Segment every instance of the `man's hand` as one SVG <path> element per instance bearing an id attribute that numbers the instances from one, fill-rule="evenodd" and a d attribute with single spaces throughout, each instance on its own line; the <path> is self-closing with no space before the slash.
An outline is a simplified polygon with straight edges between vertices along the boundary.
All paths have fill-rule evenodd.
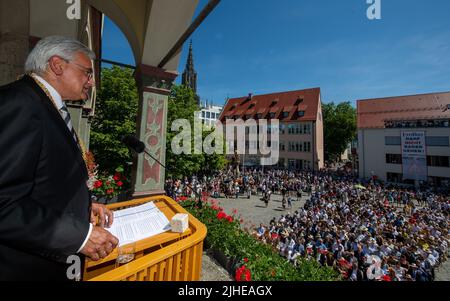
<path id="1" fill-rule="evenodd" d="M 104 205 L 96 203 L 92 203 L 91 214 L 91 224 L 99 226 L 103 228 L 108 228 L 112 225 L 113 221 L 113 215 L 112 211 L 107 208 Z"/>
<path id="2" fill-rule="evenodd" d="M 81 253 L 87 256 L 91 259 L 95 261 L 102 259 L 109 255 L 115 248 L 119 242 L 118 239 L 109 232 L 101 227 L 94 226 L 92 231 L 85 246 L 81 251 Z"/>

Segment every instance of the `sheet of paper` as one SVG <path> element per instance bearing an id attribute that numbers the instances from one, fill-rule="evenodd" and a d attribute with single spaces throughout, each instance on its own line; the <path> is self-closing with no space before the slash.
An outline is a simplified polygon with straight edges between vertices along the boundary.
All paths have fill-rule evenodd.
<path id="1" fill-rule="evenodd" d="M 121 210 L 114 211 L 114 219 L 113 224 L 110 228 L 106 229 L 119 239 L 119 245 L 123 245 L 132 241 L 136 241 L 156 235 L 171 229 L 170 222 L 157 206 L 153 202 L 149 202 L 142 205 Z"/>

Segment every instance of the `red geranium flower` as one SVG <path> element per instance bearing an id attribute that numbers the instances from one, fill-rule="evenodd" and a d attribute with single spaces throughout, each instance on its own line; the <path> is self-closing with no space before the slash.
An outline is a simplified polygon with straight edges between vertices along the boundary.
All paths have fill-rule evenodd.
<path id="1" fill-rule="evenodd" d="M 119 181 L 116 183 L 119 187 L 123 185 L 123 182 Z"/>
<path id="2" fill-rule="evenodd" d="M 106 194 L 111 194 L 115 191 L 112 189 L 108 189 L 106 192 Z"/>
<path id="3" fill-rule="evenodd" d="M 245 267 L 245 265 L 243 265 L 243 266 L 237 269 L 236 272 L 235 277 L 236 281 L 251 281 L 251 274 L 250 270 Z"/>
<path id="4" fill-rule="evenodd" d="M 113 177 L 114 180 L 116 181 L 120 180 L 120 173 L 116 173 Z"/>
<path id="5" fill-rule="evenodd" d="M 99 180 L 97 180 L 96 182 L 95 180 L 94 187 L 94 188 L 98 188 L 102 186 L 103 184 L 103 182 Z"/>
<path id="6" fill-rule="evenodd" d="M 217 215 L 217 219 L 221 220 L 222 219 L 227 218 L 227 215 L 222 211 L 220 211 Z"/>

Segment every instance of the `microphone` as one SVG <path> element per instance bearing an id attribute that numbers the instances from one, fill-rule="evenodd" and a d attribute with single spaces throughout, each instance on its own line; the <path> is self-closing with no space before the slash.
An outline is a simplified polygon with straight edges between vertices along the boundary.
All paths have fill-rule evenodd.
<path id="1" fill-rule="evenodd" d="M 142 153 L 145 149 L 145 145 L 142 141 L 138 140 L 135 136 L 129 135 L 125 135 L 127 136 L 122 136 L 121 141 L 127 146 L 132 149 L 137 153 Z"/>
<path id="2" fill-rule="evenodd" d="M 166 170 L 172 172 L 172 170 L 168 168 L 164 165 L 151 154 L 147 151 L 144 143 L 134 136 L 132 135 L 126 135 L 121 137 L 121 140 L 125 145 L 139 154 L 143 152 L 149 156 L 154 160 L 161 166 Z M 201 197 L 198 192 L 194 189 L 188 184 L 187 185 L 194 193 L 198 198 L 198 207 L 202 207 L 201 201 Z"/>

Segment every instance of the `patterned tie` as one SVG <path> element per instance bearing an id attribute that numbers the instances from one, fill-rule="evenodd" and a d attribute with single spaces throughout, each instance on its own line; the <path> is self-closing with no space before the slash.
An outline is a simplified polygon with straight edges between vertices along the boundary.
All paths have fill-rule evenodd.
<path id="1" fill-rule="evenodd" d="M 71 123 L 71 119 L 70 114 L 64 102 L 63 105 L 59 110 L 68 128 L 72 134 L 74 139 L 77 144 L 78 142 L 77 137 L 74 129 Z"/>

